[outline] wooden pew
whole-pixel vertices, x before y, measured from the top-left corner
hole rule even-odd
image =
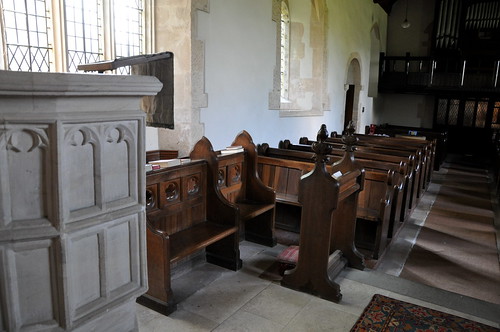
[[[146,294],[138,298],[138,302],[167,316],[176,309],[171,286],[171,271],[172,265],[205,248],[207,261],[232,270],[238,270],[242,265],[239,250],[238,222],[236,213],[221,200],[207,202],[208,189],[207,184],[207,164],[203,161],[195,161],[150,172],[146,175],[147,250],[148,280],[149,288]]]
[[[402,162],[406,165],[408,173],[405,177],[406,184],[404,185],[403,200],[402,206],[408,207],[409,211],[403,210],[403,215],[398,214],[399,221],[405,221],[417,203],[418,198],[420,194],[417,189],[420,175],[419,168],[416,162],[415,155],[404,151],[400,151],[396,150],[391,153],[387,153],[387,149],[381,149],[370,147],[360,146],[356,146],[356,150],[354,153],[356,159],[362,161],[367,161],[371,160],[398,164]],[[280,141],[279,147],[285,149],[310,152],[312,151],[311,145],[313,142],[304,137],[300,140],[309,144],[300,144],[296,145],[287,140]],[[342,144],[334,143],[327,139],[329,145],[333,148],[331,154],[339,156],[343,153]]]
[[[392,125],[388,124],[382,124],[384,125],[370,126],[365,126],[365,134],[369,135],[380,134],[391,136],[391,137],[416,135],[422,137],[427,140],[434,141],[435,143],[435,157],[433,165],[433,170],[439,170],[441,165],[444,161],[447,154],[448,134],[446,130],[416,127]]]
[[[311,161],[303,161],[287,160],[267,157],[260,155],[258,157],[258,173],[264,184],[272,188],[276,191],[276,210],[275,227],[289,231],[299,233],[300,229],[300,218],[301,208],[298,199],[298,186],[301,176],[313,169],[314,165]]]
[[[365,168],[386,172],[391,171],[395,172],[398,179],[394,179],[395,205],[391,213],[391,224],[389,234],[391,238],[399,228],[399,222],[404,222],[409,216],[416,203],[416,194],[414,190],[414,170],[415,160],[414,155],[401,151],[395,151],[394,155],[384,156],[385,149],[374,149],[370,147],[360,147],[356,146],[355,157]],[[312,152],[311,144],[298,144],[300,145],[291,144],[289,140],[285,140],[279,142],[279,147],[293,151],[301,151],[309,153],[308,158]],[[336,161],[341,151],[335,148],[331,151],[336,154],[330,157]],[[294,152],[289,152],[296,158],[305,158],[299,156]],[[337,144],[328,142],[328,144],[338,148]],[[305,142],[312,142],[304,137],[301,140]],[[272,152],[278,154],[284,154],[278,150]],[[281,156],[284,158],[290,158],[290,156]],[[267,148],[263,144],[262,149]]]
[[[411,180],[410,185],[407,189],[407,196],[409,200],[409,204],[411,211],[415,208],[426,187],[426,181],[423,180],[426,178],[426,156],[427,152],[420,146],[415,147],[411,144],[407,145],[400,142],[391,140],[385,141],[379,141],[380,137],[375,138],[371,136],[366,137],[356,134],[356,137],[360,138],[356,147],[365,151],[376,149],[383,155],[402,155],[404,159],[409,158],[409,165],[411,172]],[[327,140],[328,143],[341,144],[341,139],[338,137],[329,137]],[[313,141],[308,140],[306,137],[302,137],[299,143],[306,144],[312,144]]]
[[[300,240],[298,262],[294,269],[285,271],[281,284],[286,287],[312,294],[334,302],[339,302],[342,297],[339,285],[333,280],[345,265],[344,255],[349,264],[359,268],[363,268],[363,260],[354,246],[354,232],[357,195],[363,186],[363,171],[352,157],[351,151],[347,151],[343,159],[332,166],[332,171],[339,176],[335,178],[326,170],[325,155],[329,149],[328,145],[320,143],[314,146],[316,155],[315,168],[300,179],[298,200],[302,206]]]
[[[251,137],[246,131],[241,131],[233,141],[232,146],[241,146],[245,152],[223,155],[218,151],[214,151],[210,141],[205,137],[197,142],[190,154],[192,160],[202,159],[206,161],[208,166],[208,207],[212,201],[225,200],[237,216],[240,233],[246,240],[268,246],[273,246],[277,243],[274,233],[275,211],[276,196],[274,190],[264,185],[257,174],[257,151]]]
[[[178,158],[178,151],[176,150],[151,150],[146,152],[146,161],[147,163],[151,161],[160,160],[171,159]]]
[[[382,142],[383,144],[387,144],[389,138],[389,144],[393,144],[405,147],[411,147],[421,149],[422,153],[422,173],[426,175],[424,175],[425,182],[421,182],[425,187],[425,183],[430,183],[432,176],[433,166],[435,162],[436,156],[436,140],[429,140],[415,139],[409,136],[391,137],[390,138],[370,135],[359,134],[355,135],[361,140]]]
[[[430,183],[432,176],[433,165],[435,158],[435,141],[430,141],[417,139],[413,139],[406,137],[385,137],[360,134],[356,134],[356,138],[357,136],[363,144],[373,144],[385,146],[385,147],[390,146],[391,149],[401,149],[413,151],[413,149],[421,152],[421,170],[423,178],[421,182],[422,188],[426,188],[426,184]]]
[[[357,212],[358,221],[356,229],[356,244],[372,252],[372,258],[378,259],[386,247],[388,239],[399,228],[399,219],[395,217],[400,215],[401,205],[398,209],[396,204],[402,204],[402,180],[394,170],[401,170],[396,165],[388,166],[376,161],[363,161],[356,159],[359,167],[365,169],[364,184],[364,189],[358,197]],[[289,213],[284,214],[284,220],[280,220],[280,213],[277,213],[277,226],[287,230],[297,232],[300,227],[300,220],[301,206],[298,200],[298,184],[301,177],[313,169],[314,165],[313,161],[314,153],[310,152],[271,148],[266,143],[259,147],[259,173],[264,183],[276,190],[277,212],[292,210],[295,216]],[[337,156],[329,156],[327,170],[333,174],[332,164],[340,161],[343,157]],[[371,168],[365,168],[366,164]]]

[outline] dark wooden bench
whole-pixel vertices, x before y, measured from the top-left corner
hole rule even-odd
[[[176,307],[171,286],[171,272],[172,266],[183,259],[204,249],[206,253],[206,261],[233,270],[238,270],[242,265],[240,258],[237,214],[221,200],[217,201],[212,200],[208,206],[207,169],[206,161],[193,161],[179,165],[148,172],[146,179],[146,205],[147,221],[146,225],[148,280],[149,288],[146,294],[138,298],[138,302],[166,315],[170,314]]]
[[[420,178],[420,169],[416,162],[415,155],[408,152],[395,150],[391,153],[387,153],[388,149],[381,149],[372,147],[360,146],[356,146],[356,150],[354,153],[355,158],[361,162],[370,161],[378,161],[390,164],[399,164],[403,162],[408,172],[404,177],[406,182],[402,198],[403,201],[402,206],[406,206],[410,210],[403,210],[403,215],[398,214],[398,218],[403,222],[407,218],[417,203],[420,194],[417,189]],[[313,151],[311,145],[313,141],[308,140],[305,136],[300,139],[305,144],[293,144],[288,140],[279,141],[279,147],[285,149],[309,152]],[[338,156],[342,155],[343,151],[342,148],[343,144],[330,142],[331,140],[327,139],[328,144],[333,148],[331,154]]]
[[[205,136],[195,145],[190,155],[191,160],[201,159],[206,161],[208,165],[208,206],[212,205],[211,200],[225,200],[237,216],[241,234],[246,240],[268,246],[273,246],[277,243],[274,232],[276,194],[273,189],[263,184],[257,173],[257,151],[251,137],[246,131],[241,131],[233,141],[232,146],[241,146],[244,151],[232,154],[222,155],[220,151],[214,151],[210,142]]]
[[[448,137],[448,132],[444,130],[418,127],[404,126],[385,124],[372,126],[365,126],[365,134],[384,134],[392,137],[403,136],[411,136],[415,135],[431,141],[435,141],[435,157],[433,165],[433,170],[439,170],[446,157],[447,153]]]
[[[381,171],[385,173],[394,171],[397,178],[393,181],[394,185],[394,205],[391,212],[391,224],[389,234],[390,238],[397,230],[400,222],[404,222],[408,217],[412,210],[413,206],[416,202],[416,194],[414,190],[414,169],[415,161],[414,156],[405,152],[396,150],[393,155],[386,156],[383,149],[373,149],[369,147],[360,147],[356,146],[355,156],[357,161],[362,164],[365,168],[373,170]],[[312,148],[310,144],[291,144],[289,140],[284,140],[279,142],[279,147],[293,151],[301,151],[309,154],[302,157],[298,157],[298,153],[290,152],[295,158],[311,158]],[[341,153],[340,146],[335,143],[327,142],[331,146],[335,148],[332,151],[333,154],[331,162],[336,161]],[[284,154],[278,150],[271,149],[273,154]],[[266,144],[260,148],[262,149],[269,148]],[[303,137],[302,141],[312,142]],[[290,158],[290,156],[280,156],[284,158]]]
[[[408,136],[406,137],[385,137],[360,134],[356,134],[360,141],[366,144],[376,144],[377,146],[388,147],[392,149],[402,149],[412,151],[420,151],[421,157],[420,164],[421,162],[422,175],[424,180],[421,182],[422,186],[431,181],[434,161],[435,157],[436,142],[421,139],[417,139]]]
[[[381,155],[398,155],[405,159],[411,160],[408,164],[412,175],[410,185],[407,189],[408,193],[406,194],[409,200],[409,204],[411,211],[415,208],[424,192],[430,179],[428,176],[429,173],[427,160],[428,150],[428,146],[424,144],[411,141],[407,142],[396,139],[390,138],[367,136],[356,135],[359,139],[357,147],[361,150],[365,151],[377,149]],[[341,144],[341,139],[338,137],[329,137],[326,142],[337,144]],[[303,143],[313,144],[305,136],[299,140]]]
[[[377,143],[390,144],[399,147],[406,147],[417,148],[417,150],[422,152],[421,160],[422,166],[421,165],[423,177],[422,186],[431,181],[432,177],[433,166],[436,158],[436,140],[417,139],[413,136],[384,137],[370,135],[356,134],[357,137],[362,141],[371,142],[376,141]]]
[[[423,184],[425,176],[421,174],[425,168],[425,157],[421,148],[403,145],[398,142],[385,142],[388,144],[383,144],[384,142],[368,139],[363,137],[359,139],[357,147],[359,150],[368,151],[385,155],[395,155],[411,159],[409,166],[413,175],[412,186],[410,189],[412,193],[411,198],[415,197],[415,201],[412,200],[411,206],[416,205],[418,199],[421,195],[422,188],[426,185]],[[328,143],[336,144],[337,146],[341,146],[341,139],[338,137],[331,137],[327,139]],[[301,143],[307,140],[307,138],[300,138]],[[313,142],[309,142],[310,145]]]
[[[399,219],[395,218],[400,214],[401,207],[396,210],[396,204],[402,204],[401,196],[403,191],[402,180],[397,173],[391,167],[375,161],[361,161],[357,159],[358,167],[364,168],[364,189],[358,197],[356,216],[358,220],[356,228],[356,245],[371,252],[372,258],[378,259],[386,247],[388,239],[399,226]],[[272,187],[276,190],[277,213],[276,226],[294,232],[299,232],[301,221],[299,217],[301,213],[301,205],[298,200],[298,194],[300,178],[313,169],[314,165],[313,161],[314,153],[310,152],[271,148],[266,144],[259,146],[259,174],[265,184]],[[343,160],[341,156],[330,156],[326,167],[330,174],[334,173],[333,163]],[[365,167],[367,165],[372,168]]]

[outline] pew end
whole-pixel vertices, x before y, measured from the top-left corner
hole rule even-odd
[[[295,268],[285,271],[281,282],[282,286],[312,294],[333,302],[339,302],[342,297],[339,285],[334,282],[334,278],[347,264],[353,268],[364,269],[364,260],[362,255],[355,249],[354,236],[356,221],[356,204],[359,192],[362,188],[363,170],[355,167],[349,151],[345,153],[344,158],[330,168],[334,175],[327,170],[325,155],[328,151],[328,146],[321,142],[314,147],[316,155],[314,169],[301,177],[299,187],[299,201],[302,206],[298,262]]]
[[[226,206],[233,210],[237,214],[240,236],[249,241],[272,247],[276,244],[276,238],[274,234],[275,212],[276,195],[274,190],[264,185],[257,174],[257,149],[250,136],[246,131],[242,131],[235,139],[231,146],[242,147],[243,152],[224,154],[219,151],[214,151],[211,142],[205,137],[197,142],[190,154],[190,159],[199,159],[207,161],[209,172],[208,187],[209,193],[208,198],[215,197],[226,202]]]

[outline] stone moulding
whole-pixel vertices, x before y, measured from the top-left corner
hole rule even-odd
[[[138,96],[155,95],[157,89],[161,89],[161,84],[158,79],[152,79],[148,76],[109,75],[105,74],[80,74],[58,73],[38,73],[24,72],[0,71],[0,95],[52,96],[120,96],[124,95],[129,96]]]
[[[157,78],[150,76],[130,76],[18,72],[0,71],[0,331],[16,331],[28,329],[67,331],[136,331],[135,299],[147,290],[145,232],[145,114],[140,108],[141,97],[154,95],[163,87]]]

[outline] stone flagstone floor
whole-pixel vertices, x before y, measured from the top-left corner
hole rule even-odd
[[[500,329],[500,305],[494,304],[413,282],[397,277],[402,268],[421,226],[424,225],[428,212],[434,201],[439,188],[434,184],[425,194],[409,220],[399,232],[397,240],[391,244],[376,270],[367,269],[363,271],[347,268],[335,279],[340,286],[343,297],[340,303],[334,303],[280,286],[278,282],[261,278],[261,274],[275,262],[276,257],[285,247],[281,245],[270,248],[244,241],[239,245],[244,266],[240,271],[234,272],[202,261],[193,268],[182,269],[174,275],[173,284],[174,293],[179,302],[177,311],[168,316],[162,315],[137,304],[139,332],[184,331],[349,331],[362,313],[374,294],[380,294],[474,320]],[[498,230],[499,218],[495,218]],[[496,211],[500,211],[495,201]]]
[[[338,276],[336,280],[340,285],[343,296],[342,301],[338,304],[282,287],[277,283],[259,277],[264,270],[274,262],[275,258],[284,247],[280,245],[270,248],[242,241],[241,248],[244,267],[238,272],[230,271],[210,264],[204,263],[190,271],[179,276],[173,281],[173,288],[177,296],[188,296],[178,304],[178,309],[169,316],[164,316],[137,304],[139,327],[140,332],[180,331],[349,331],[363,311],[365,307],[376,293],[450,313],[500,328],[499,306],[468,298],[404,280],[372,270],[362,271],[347,269]],[[450,303],[455,303],[456,309],[451,308]]]

